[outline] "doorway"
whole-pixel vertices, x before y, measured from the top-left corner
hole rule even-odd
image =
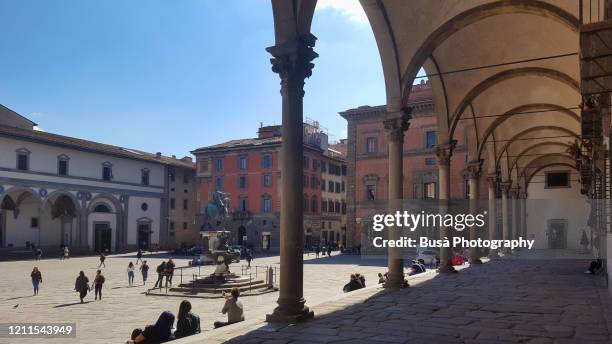
[[[96,223],[94,226],[94,248],[96,252],[111,252],[111,241],[112,233],[108,223]]]
[[[150,250],[151,238],[151,228],[150,224],[146,223],[142,223],[138,224],[138,244],[140,249],[145,250]]]
[[[552,219],[548,221],[548,232],[547,230],[548,238],[548,249],[567,249],[567,233],[568,221],[564,219]]]

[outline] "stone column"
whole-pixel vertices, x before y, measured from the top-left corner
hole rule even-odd
[[[487,177],[488,187],[488,199],[489,225],[488,229],[489,233],[489,240],[498,240],[497,229],[497,200],[496,196],[497,184],[497,174],[492,174]],[[497,250],[490,249],[488,257],[492,259],[499,257]]]
[[[306,301],[303,297],[303,157],[303,103],[305,78],[310,76],[314,65],[310,62],[318,56],[313,49],[316,39],[314,35],[308,34],[290,41],[266,49],[273,57],[271,61],[273,71],[279,74],[281,81],[282,109],[282,140],[280,156],[281,178],[280,258],[280,285],[278,303],[272,314],[267,314],[266,321],[271,322],[294,323],[313,317],[313,312],[305,305]]]
[[[509,193],[511,185],[511,181],[510,180],[500,183],[502,193],[502,200],[501,204],[502,210],[502,231],[503,237],[502,239],[506,240],[510,240],[512,235],[510,226],[509,209],[508,198],[509,200]],[[509,249],[503,249],[503,253],[509,253]]]
[[[520,222],[521,224],[521,229],[520,236],[521,236],[526,239],[527,237],[527,193],[525,192],[521,192],[520,196],[521,204],[521,212],[520,210],[521,216]]]
[[[444,216],[448,211],[450,196],[450,166],[452,153],[456,144],[456,139],[448,143],[436,146],[436,154],[438,158],[439,180],[439,201],[440,215]],[[440,265],[438,271],[441,273],[447,273],[456,272],[451,263],[452,253],[451,249],[448,247],[442,247],[440,250]],[[440,225],[440,239],[442,240],[447,239],[452,242],[452,232],[454,229]]]
[[[520,187],[516,186],[511,189],[510,193],[512,200],[512,234],[511,239],[517,239],[520,235],[520,206],[519,201]]]
[[[403,210],[403,154],[404,132],[408,129],[410,117],[408,111],[402,111],[399,113],[391,113],[387,115],[383,122],[386,131],[388,136],[388,162],[389,166],[388,183],[388,214],[394,214]],[[403,286],[404,276],[404,263],[402,254],[400,248],[389,248],[388,265],[388,278],[384,288],[399,288]],[[388,238],[392,240],[400,239],[401,233],[401,229],[394,226],[387,228]]]
[[[469,175],[469,209],[471,214],[475,215],[478,210],[479,184],[483,160],[470,161],[467,168]],[[469,249],[469,260],[470,264],[481,264],[479,248],[475,247]],[[470,230],[469,234],[470,240],[478,240],[480,228],[473,226]]]

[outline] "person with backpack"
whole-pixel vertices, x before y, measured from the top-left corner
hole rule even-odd
[[[105,261],[106,258],[103,252],[102,252],[99,257],[100,263],[98,267],[99,269],[101,266],[105,266],[103,267],[106,268]]]
[[[143,250],[139,249],[138,248],[137,257],[136,265],[138,265],[138,262],[143,263],[142,256],[142,251]]]
[[[144,260],[140,268],[140,269],[142,276],[143,281],[143,285],[145,285],[147,280],[149,267],[146,260]]]
[[[102,298],[102,291],[103,285],[105,282],[105,277],[101,274],[101,270],[97,270],[97,272],[93,282],[94,286],[95,298],[95,300],[97,300],[99,296],[100,301]]]
[[[171,257],[166,264],[166,286],[168,286],[168,282],[172,287],[172,280],[174,272],[175,266],[174,262],[173,261]]]
[[[160,289],[162,288],[163,280],[166,270],[166,262],[164,261],[159,265],[157,266],[156,271],[158,275],[158,278],[153,288],[153,289],[157,288],[158,284]]]

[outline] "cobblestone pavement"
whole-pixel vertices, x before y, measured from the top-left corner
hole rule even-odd
[[[166,256],[155,258],[151,256],[145,257],[151,267],[147,287],[139,285],[132,287],[127,286],[127,264],[136,259],[133,255],[110,256],[106,261],[107,267],[102,269],[107,281],[104,288],[102,301],[93,301],[93,292],[87,296],[85,304],[80,304],[77,293],[73,291],[75,280],[79,270],[83,270],[92,281],[98,266],[98,257],[72,258],[68,260],[44,259],[38,262],[32,261],[0,262],[0,271],[3,277],[0,281],[0,323],[15,322],[77,322],[77,339],[20,339],[18,342],[31,343],[124,343],[134,328],[153,323],[162,311],[169,310],[176,314],[181,298],[143,295],[147,288],[152,287],[156,280],[155,268]],[[315,258],[314,254],[305,256],[305,296],[309,304],[324,304],[338,298],[342,293],[341,288],[347,281],[350,273],[359,272],[365,275],[368,283],[376,283],[376,273],[384,270],[385,261],[363,260],[356,256],[339,256]],[[249,296],[242,299],[247,319],[260,321],[275,308],[278,292],[255,296]],[[225,320],[220,311],[223,303],[221,299],[188,298],[192,303],[194,312],[200,315],[203,329],[209,330],[215,320]],[[35,265],[41,269],[43,279],[38,296],[33,297],[29,273]],[[253,264],[264,266],[278,266],[279,258],[275,257],[255,258]],[[187,266],[187,260],[175,258],[176,266]],[[202,274],[212,273],[213,267],[202,267]],[[5,338],[0,338],[0,344],[16,342]],[[240,264],[232,264],[232,271],[240,271]],[[140,284],[143,280],[137,272],[135,282]],[[179,274],[175,273],[174,284],[179,283]],[[192,273],[185,270],[185,276]]]
[[[268,325],[251,323],[246,326],[216,330],[181,343],[215,343],[227,341],[240,344],[261,343],[367,343],[375,342],[412,343],[611,343],[610,328],[612,324],[612,309],[609,296],[601,277],[583,274],[587,261],[551,260],[498,260],[451,275],[440,275],[406,289],[397,291],[370,289],[360,291],[334,302],[314,307],[316,319],[305,323],[279,328]]]

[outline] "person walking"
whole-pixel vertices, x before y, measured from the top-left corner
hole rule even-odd
[[[40,260],[42,256],[42,250],[41,248],[37,248],[36,251],[36,260]]]
[[[131,262],[129,262],[127,269],[128,278],[128,282],[129,286],[131,286],[133,285],[134,277],[134,272],[135,268],[133,263]]]
[[[142,276],[143,281],[143,285],[145,285],[147,280],[149,267],[146,260],[144,260],[140,268],[140,269]]]
[[[142,257],[142,251],[143,250],[139,249],[138,248],[137,257],[136,266],[137,264],[138,266],[139,260],[141,264],[143,262]]]
[[[36,266],[33,269],[32,273],[31,271],[31,277],[34,293],[34,295],[38,295],[39,288],[39,284],[42,283],[42,277],[41,273],[37,267]]]
[[[159,283],[159,289],[163,288],[162,287],[163,279],[165,274],[166,266],[166,262],[164,261],[159,265],[157,266],[156,271],[158,275],[158,278],[153,288],[153,289],[157,288],[157,287]]]
[[[327,253],[328,257],[331,257],[332,249],[331,245],[328,245],[327,249]]]
[[[173,262],[172,258],[170,258],[167,263],[166,266],[166,286],[168,286],[168,282],[172,287],[172,280],[174,272],[175,266],[174,262]]]
[[[106,268],[105,261],[106,257],[103,252],[100,254],[99,261],[100,259],[100,263],[98,267],[99,268],[101,268],[103,265],[105,269]]]
[[[320,252],[321,252],[320,248],[321,247],[317,245],[315,249],[315,257],[318,258],[319,258]]]
[[[99,297],[100,301],[102,298],[102,291],[103,285],[105,282],[105,277],[101,274],[101,270],[97,270],[96,276],[95,276],[93,284],[94,284],[95,299],[96,301]]]
[[[69,249],[67,245],[65,245],[63,251],[63,259],[68,259],[70,254],[70,253]]]
[[[247,262],[248,266],[249,269],[251,266],[251,262],[253,259],[253,258],[252,254],[250,250],[247,250],[246,257]]]
[[[83,303],[83,300],[87,294],[89,290],[89,280],[85,275],[83,271],[80,271],[75,283],[75,291],[79,292],[79,295],[81,303]]]

